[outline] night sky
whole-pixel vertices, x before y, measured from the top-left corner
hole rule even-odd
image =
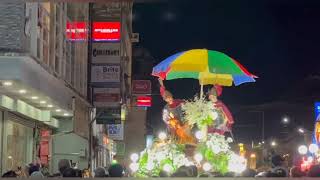
[[[319,57],[320,45],[320,1],[314,0],[191,0],[178,1],[172,0],[168,1],[156,1],[152,3],[140,3],[134,5],[134,19],[133,23],[134,31],[140,34],[140,45],[149,50],[151,54],[158,62],[177,52],[195,48],[205,48],[223,52],[239,61],[252,73],[258,76],[257,82],[234,87],[224,88],[223,101],[230,106],[237,105],[248,105],[261,104],[281,100],[288,100],[309,96],[311,94],[320,96],[320,92],[312,89],[313,84],[320,84],[320,61]],[[194,80],[176,80],[165,83],[175,96],[181,98],[190,98],[199,90],[198,82]],[[306,93],[304,86],[311,86]]]

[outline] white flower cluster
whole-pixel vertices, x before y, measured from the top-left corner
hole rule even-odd
[[[166,159],[170,159],[172,161],[172,165],[168,165],[166,166],[171,166],[173,165],[174,167],[169,168],[165,168],[169,170],[170,169],[177,168],[184,165],[188,164],[189,162],[184,153],[184,152],[179,151],[177,146],[175,144],[169,143],[165,143],[167,144],[163,144],[160,146],[151,150],[146,150],[141,153],[141,157],[142,157],[144,153],[148,153],[148,155],[147,170],[151,171],[152,170],[155,168],[159,168],[160,162]]]
[[[208,117],[208,116],[212,118],[213,120],[217,118],[217,113],[214,113],[215,108],[211,102],[206,100],[203,98],[195,97],[192,101],[188,101],[182,105],[182,109],[185,113],[185,121],[187,121],[189,125],[193,126],[195,124],[201,124],[201,120],[202,121]]]
[[[209,148],[216,154],[221,153],[219,152],[227,153],[231,152],[230,148],[229,143],[225,138],[225,136],[217,134],[212,134],[214,135],[209,135],[206,144],[208,148]]]
[[[239,173],[243,172],[246,168],[247,164],[247,160],[243,157],[236,154],[232,152],[230,155],[230,157],[228,163],[228,167],[229,171],[237,173]]]

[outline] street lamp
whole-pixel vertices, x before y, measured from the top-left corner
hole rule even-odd
[[[288,117],[284,117],[282,120],[282,123],[285,124],[289,124],[290,121]]]
[[[278,144],[274,141],[272,141],[271,143],[271,147],[272,145],[273,147],[277,145]]]
[[[317,144],[310,144],[309,146],[309,150],[312,154],[316,154],[314,153],[318,152],[319,148]]]
[[[299,133],[304,134],[305,132],[303,128],[299,128],[298,131]]]
[[[298,150],[299,154],[303,155],[307,154],[308,150],[307,146],[303,145],[302,145],[298,147]]]

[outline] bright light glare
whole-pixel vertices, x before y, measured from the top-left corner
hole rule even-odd
[[[19,90],[20,95],[21,94],[25,94],[27,91],[24,89],[20,89],[22,90]]]
[[[302,145],[298,147],[298,152],[302,155],[303,155],[307,154],[308,150],[307,146],[303,145]]]
[[[311,153],[315,153],[318,152],[319,148],[317,144],[310,144],[309,146],[309,150]]]
[[[207,172],[211,170],[212,168],[211,163],[210,165],[207,161],[205,164],[204,162],[202,169],[203,167],[203,170]]]
[[[203,159],[203,158],[202,154],[198,153],[196,154],[195,154],[194,158],[196,161],[196,162],[200,163]]]
[[[131,163],[129,166],[132,172],[136,172],[139,168],[139,167],[138,163]]]
[[[31,99],[35,100],[39,98],[37,96],[33,96],[32,95]]]
[[[300,128],[298,130],[299,133],[304,133],[304,129]]]
[[[276,146],[277,145],[275,141],[272,141],[271,144],[271,146]]]
[[[199,140],[203,139],[204,137],[204,133],[202,131],[198,131],[195,133],[195,137]]]
[[[51,108],[54,106],[50,104],[46,107]]]
[[[69,114],[67,113],[62,114],[65,116],[69,116]]]
[[[230,137],[228,137],[227,140],[228,143],[232,143],[233,141],[234,140]]]
[[[56,109],[56,112],[61,112],[61,109]]]
[[[159,139],[163,141],[164,140],[167,138],[167,134],[164,132],[160,132],[158,136]]]
[[[9,81],[6,81],[2,84],[5,86],[11,86],[13,83]]]
[[[288,117],[284,117],[282,121],[284,121],[282,122],[286,124],[289,123],[289,118]]]
[[[170,173],[171,171],[172,173],[173,169],[171,165],[167,164],[166,164],[163,166],[163,170]]]
[[[46,104],[46,101],[40,101],[40,104]]]
[[[246,168],[247,166],[247,162],[245,158],[241,156],[234,154],[232,154],[228,164],[228,170],[232,172],[239,173],[243,172]]]
[[[131,154],[130,158],[133,162],[137,162],[139,158],[139,155],[136,153],[132,153],[134,154]]]
[[[154,168],[154,163],[152,162],[148,162],[146,166],[146,169],[150,171]]]

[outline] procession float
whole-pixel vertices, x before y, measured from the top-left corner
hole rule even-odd
[[[163,100],[167,103],[163,109],[162,116],[164,122],[167,126],[167,131],[159,134],[157,139],[155,139],[152,146],[146,149],[139,154],[135,153],[131,155],[131,161],[130,168],[134,177],[154,177],[161,176],[161,173],[165,173],[169,176],[182,166],[191,166],[196,167],[199,173],[210,172],[224,174],[229,172],[240,173],[246,168],[246,159],[231,150],[230,145],[233,141],[232,128],[233,118],[229,110],[223,102],[218,99],[222,92],[222,87],[227,86],[238,85],[249,82],[254,82],[257,77],[249,72],[238,62],[234,59],[223,53],[216,51],[204,49],[195,49],[174,54],[163,61],[153,68],[152,75],[159,79],[160,87],[160,92]],[[180,79],[187,78],[197,79],[201,87],[200,94],[189,100],[183,100],[175,99],[171,93],[165,87],[163,81],[167,80]],[[206,93],[203,92],[203,85],[211,86],[210,90]],[[225,136],[226,133],[231,136]]]

